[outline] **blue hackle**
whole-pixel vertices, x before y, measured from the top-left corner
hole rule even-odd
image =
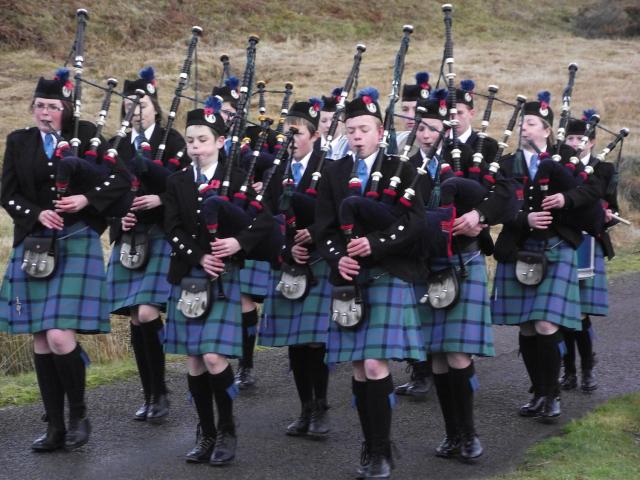
[[[217,96],[209,96],[205,101],[205,107],[207,108],[211,108],[215,114],[216,113],[217,113],[221,110],[223,101],[222,98],[216,95]]]
[[[420,84],[428,83],[430,77],[428,72],[424,71],[416,73],[415,77],[417,85],[422,85]]]
[[[341,95],[342,91],[342,87],[335,87],[332,92],[332,96],[337,97],[338,97]]]
[[[448,96],[448,90],[446,89],[442,88],[436,90],[431,93],[431,99],[440,101],[442,100],[446,100]]]
[[[583,111],[583,117],[582,119],[587,122],[591,119],[593,115],[597,114],[597,111],[594,109],[588,109]]]
[[[461,89],[467,92],[471,92],[473,91],[475,87],[475,82],[472,80],[469,79],[465,80],[461,80],[460,85]]]
[[[63,83],[65,83],[69,80],[70,70],[67,68],[60,68],[56,70],[55,75],[56,78]]]
[[[232,77],[227,78],[224,83],[228,87],[232,90],[237,90],[238,87],[240,82],[238,78],[234,76],[230,76]]]
[[[540,91],[538,94],[538,101],[541,102],[545,102],[546,104],[550,104],[551,99],[551,95],[550,92],[545,90],[546,91]]]
[[[376,103],[379,97],[379,93],[377,89],[373,87],[366,87],[359,91],[357,96],[361,98],[362,97],[367,96],[371,98]]]
[[[149,83],[152,82],[155,78],[155,72],[153,67],[151,66],[147,66],[139,71],[139,77]]]
[[[315,97],[313,97],[309,99],[309,102],[315,107],[317,104],[318,106],[318,110],[322,109],[324,106],[324,102],[322,99]]]

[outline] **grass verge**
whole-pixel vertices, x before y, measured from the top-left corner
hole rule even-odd
[[[527,452],[524,463],[515,471],[510,474],[494,477],[494,480],[547,480],[580,479],[623,479],[640,478],[640,392],[616,398],[602,405],[581,419],[572,421],[565,426],[562,435],[548,439],[535,445]]]

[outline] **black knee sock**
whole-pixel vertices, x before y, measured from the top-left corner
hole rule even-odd
[[[255,309],[248,312],[242,313],[242,330],[243,354],[240,363],[241,366],[247,368],[253,368],[253,358],[256,336],[256,328],[258,321],[258,317],[257,310]]]
[[[537,356],[537,335],[529,336],[525,336],[520,333],[519,338],[520,355],[521,354],[527,372],[530,379],[534,394],[538,394],[538,385],[539,381],[538,374],[539,372]]]
[[[441,374],[433,374],[433,379],[438,399],[445,424],[446,434],[449,438],[456,438],[459,434],[459,430],[458,421],[454,404],[451,384],[449,378],[449,372]]]
[[[290,366],[294,379],[300,400],[303,405],[312,401],[313,399],[313,384],[310,376],[308,358],[308,353],[309,347],[305,345],[295,345],[289,347],[288,352],[289,354]]]
[[[392,408],[393,382],[390,374],[386,377],[378,380],[367,379],[367,411],[371,433],[371,452],[380,454],[388,455],[390,439],[392,415]]]
[[[151,390],[152,395],[155,397],[166,393],[165,372],[165,355],[163,345],[160,336],[164,326],[159,316],[153,321],[141,324],[140,326],[144,341],[144,346],[147,360]]]
[[[327,395],[329,376],[329,370],[324,361],[326,350],[325,344],[319,347],[309,347],[308,353],[309,367],[312,379],[314,395],[315,399],[321,401],[326,401]]]
[[[46,354],[34,354],[34,360],[35,370],[39,387],[49,424],[58,431],[65,431],[64,410],[64,388],[59,377],[54,361],[54,355],[50,353]]]
[[[562,359],[564,365],[564,369],[565,373],[575,374],[576,370],[576,352],[575,343],[577,339],[577,334],[580,332],[576,332],[572,329],[569,329],[565,327],[560,327],[565,341],[566,352]]]
[[[457,413],[461,434],[467,436],[475,435],[473,403],[474,392],[478,385],[473,362],[468,367],[461,369],[457,369],[449,367],[449,376],[454,404]]]
[[[85,392],[86,380],[86,367],[81,346],[77,344],[74,350],[67,354],[63,355],[54,355],[54,362],[69,403],[69,409],[70,419],[78,419],[83,418],[86,414]]]
[[[367,381],[362,382],[358,381],[354,378],[352,378],[352,391],[353,393],[355,406],[358,414],[362,430],[365,442],[370,446],[371,436],[367,403]]]
[[[559,385],[558,380],[560,369],[561,354],[560,351],[562,339],[562,333],[559,329],[554,334],[548,335],[537,334],[538,342],[538,363],[540,383],[540,395],[559,395]]]
[[[208,372],[204,372],[206,373],[196,376],[187,375],[188,385],[198,417],[201,430],[203,435],[209,437],[215,437],[216,434],[215,419],[213,404],[213,393],[211,389]]]
[[[238,388],[235,384],[233,371],[230,363],[226,369],[218,374],[210,374],[210,380],[219,416],[218,430],[230,432],[234,433],[235,431],[233,416],[233,399],[237,396]]]
[[[149,368],[145,351],[143,336],[141,327],[130,322],[130,333],[131,343],[133,351],[144,394],[145,401],[149,402],[151,395],[151,388]]]
[[[591,334],[591,322],[589,316],[586,316],[582,322],[582,331],[576,331],[575,336],[578,350],[580,355],[581,363],[581,369],[584,371],[593,369],[593,346]]]

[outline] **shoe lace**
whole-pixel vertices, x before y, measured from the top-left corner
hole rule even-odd
[[[368,445],[366,441],[362,442],[360,460],[360,464],[363,466],[369,463],[370,455],[370,450]]]

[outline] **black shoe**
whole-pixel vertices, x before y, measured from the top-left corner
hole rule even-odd
[[[74,419],[70,419],[69,424],[69,429],[66,434],[64,443],[65,449],[70,451],[79,448],[88,442],[91,430],[91,426],[87,416],[82,418]]]
[[[47,432],[35,440],[32,444],[31,448],[36,452],[51,452],[63,448],[65,445],[65,431],[48,425]]]
[[[146,419],[153,423],[160,423],[164,417],[166,417],[169,413],[169,407],[170,405],[166,394],[160,394],[152,400],[149,406],[147,413]]]
[[[307,431],[308,435],[316,437],[324,437],[328,434],[330,430],[328,418],[328,407],[325,400],[316,401],[310,417]]]
[[[581,387],[582,391],[586,392],[590,392],[595,390],[598,388],[598,384],[594,374],[592,370],[582,370],[582,378]]]
[[[554,395],[548,395],[543,397],[542,407],[537,415],[537,417],[543,421],[552,421],[561,414],[560,402],[560,398]]]
[[[407,395],[417,398],[423,398],[427,396],[433,385],[432,377],[420,377],[413,380],[407,390]]]
[[[186,462],[191,463],[205,463],[209,462],[213,452],[216,440],[216,436],[209,436],[201,435],[193,449],[186,454],[185,457]]]
[[[247,367],[240,366],[235,376],[235,382],[241,390],[245,390],[255,386],[256,382],[255,378],[252,374],[252,369]]]
[[[560,385],[563,390],[574,390],[577,386],[577,377],[575,373],[569,373],[565,372],[563,376],[561,377],[560,381]]]
[[[221,466],[230,463],[235,457],[237,443],[237,439],[235,432],[220,430],[217,435],[215,441],[215,445],[209,461],[210,464],[214,466]]]
[[[451,437],[446,435],[440,444],[435,450],[435,455],[442,458],[451,458],[455,456],[460,453],[461,444],[459,437]]]
[[[362,442],[361,452],[360,459],[360,464],[357,469],[357,474],[356,478],[365,478],[365,475],[368,470],[371,463],[371,458],[370,449],[367,442]]]
[[[149,412],[150,402],[149,400],[145,400],[144,404],[135,412],[134,416],[134,420],[141,421],[146,421],[148,412]]]
[[[391,475],[392,465],[391,459],[385,455],[381,454],[376,454],[371,456],[371,459],[369,465],[363,469],[363,478],[367,479],[372,478],[390,478]]]
[[[477,435],[473,434],[474,435],[468,435],[463,437],[460,443],[460,455],[463,459],[467,460],[471,460],[480,457],[483,453],[483,448]]]
[[[289,425],[286,430],[286,434],[290,436],[304,436],[308,434],[311,419],[312,409],[312,404],[306,404],[302,406],[302,411],[299,418],[297,419]]]
[[[529,402],[524,405],[520,407],[519,414],[524,417],[534,417],[538,415],[542,408],[544,400],[544,397],[538,395],[534,393],[534,395]]]

